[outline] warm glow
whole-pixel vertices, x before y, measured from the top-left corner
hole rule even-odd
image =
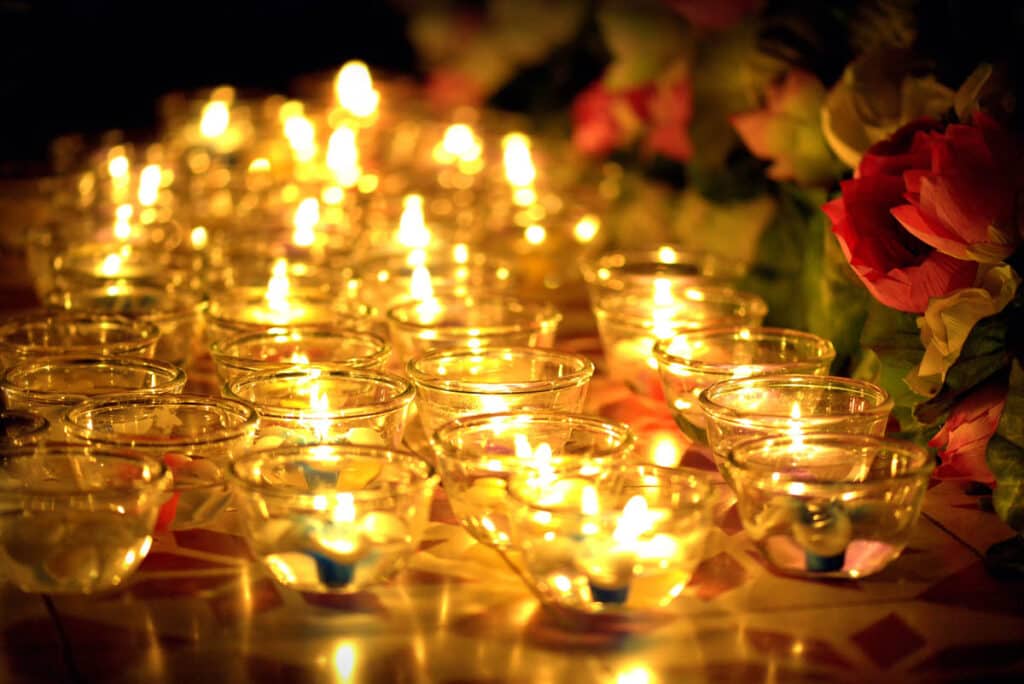
[[[468,245],[464,243],[456,243],[452,249],[452,257],[454,262],[460,264],[468,264],[470,254]]]
[[[580,510],[583,515],[591,516],[599,514],[600,510],[600,500],[596,488],[592,485],[587,485],[583,486],[580,496]]]
[[[208,242],[209,237],[207,227],[200,225],[193,228],[190,233],[190,242],[194,250],[201,250],[205,248]]]
[[[301,162],[311,161],[315,156],[317,151],[316,136],[316,130],[312,121],[305,116],[302,102],[290,101],[282,105],[280,114],[282,118],[283,132],[292,150],[294,158]]]
[[[666,246],[662,246],[658,248],[657,259],[660,263],[672,264],[676,263],[678,259],[678,254],[674,248]]]
[[[431,234],[426,225],[424,210],[424,199],[422,195],[410,194],[403,198],[403,210],[399,220],[399,226],[396,238],[403,247],[412,248],[424,248],[428,246],[431,240]]]
[[[117,154],[109,159],[107,166],[108,173],[112,179],[122,181],[127,179],[130,169],[130,164],[128,158],[123,154]]]
[[[354,681],[356,656],[356,648],[354,644],[346,642],[339,645],[334,651],[333,658],[336,676],[340,679],[340,684],[349,684]]]
[[[675,304],[675,297],[672,292],[672,283],[670,279],[661,277],[656,277],[653,282],[653,301],[654,305],[660,307],[671,306]]]
[[[650,451],[652,462],[658,466],[669,467],[675,467],[679,465],[682,454],[682,449],[673,434],[665,432],[659,432],[652,439]]]
[[[643,496],[635,495],[628,500],[618,521],[612,538],[619,544],[625,546],[632,546],[640,536],[651,528],[652,522],[647,503]]]
[[[290,287],[290,281],[288,275],[289,264],[286,258],[278,258],[273,263],[265,294],[265,299],[269,308],[275,312],[286,314],[290,309],[289,299]]]
[[[116,207],[115,212],[115,221],[113,227],[113,234],[119,240],[124,241],[129,239],[132,232],[130,220],[134,212],[132,205],[128,204],[123,204]]]
[[[341,126],[332,133],[329,139],[326,154],[326,165],[332,172],[340,185],[347,188],[353,187],[358,183],[361,172],[356,130],[348,126]]]
[[[457,162],[474,162],[482,158],[482,143],[468,124],[459,124],[453,124],[446,129],[441,141],[436,145],[433,151],[433,157],[438,163],[449,164]]]
[[[514,132],[506,135],[502,140],[504,171],[509,184],[515,187],[524,187],[532,185],[536,178],[536,171],[532,159],[530,145],[530,139],[523,133]]]
[[[794,400],[790,410],[790,419],[788,422],[787,434],[791,439],[795,448],[801,448],[804,446],[802,425],[800,419],[802,415],[799,403]]]
[[[293,244],[298,247],[310,247],[316,242],[316,233],[315,229],[320,220],[320,210],[319,201],[315,198],[310,197],[302,200],[297,207],[294,213],[293,220],[294,229],[292,237]]]
[[[310,417],[300,418],[300,422],[311,429],[317,442],[326,442],[330,435],[330,419],[325,415],[330,409],[329,398],[318,380],[320,373],[319,369],[313,369],[310,373],[311,382],[308,388],[309,397]]]
[[[249,173],[265,173],[270,172],[272,167],[269,159],[262,157],[257,157],[250,162],[247,169]]]
[[[331,514],[332,521],[338,523],[353,523],[356,519],[356,511],[353,494],[349,492],[342,492],[337,495],[336,502]]]
[[[139,202],[142,206],[151,206],[156,204],[158,197],[163,175],[162,170],[159,164],[151,164],[144,167],[141,171],[139,177],[137,197]]]
[[[106,256],[101,264],[100,269],[101,275],[108,277],[114,277],[118,275],[121,270],[122,264],[122,259],[120,255],[116,253],[111,253]]]
[[[527,227],[524,231],[524,238],[530,245],[540,245],[547,239],[547,231],[543,226],[536,224]]]
[[[371,74],[366,64],[361,61],[355,60],[348,62],[341,67],[335,80],[335,94],[341,108],[360,118],[365,118],[374,114],[379,106],[380,94],[374,88]]]
[[[221,100],[211,100],[204,105],[201,113],[199,127],[200,134],[205,138],[210,139],[216,138],[225,134],[229,128],[230,120],[230,112],[229,103]]]
[[[645,665],[637,665],[621,671],[616,674],[614,684],[650,684],[654,679],[651,669]]]
[[[573,228],[574,238],[580,243],[589,243],[596,237],[600,229],[600,221],[595,215],[587,214],[582,217]]]
[[[289,363],[297,365],[308,365],[310,361],[309,357],[305,354],[300,352],[293,352],[289,358]]]

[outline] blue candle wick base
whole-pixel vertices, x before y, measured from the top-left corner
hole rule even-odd
[[[614,604],[622,604],[626,602],[629,589],[628,585],[621,587],[600,587],[590,582],[590,588],[592,599],[596,602]]]
[[[325,585],[331,587],[342,587],[351,583],[354,577],[355,571],[355,564],[340,563],[322,554],[315,551],[307,551],[306,553],[315,561],[319,579]]]
[[[830,556],[822,556],[805,550],[805,562],[806,570],[810,572],[832,572],[841,570],[845,562],[845,550],[838,554]]]

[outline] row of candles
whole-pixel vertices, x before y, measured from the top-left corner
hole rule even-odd
[[[709,476],[679,468],[679,455],[646,463],[628,426],[581,413],[595,365],[583,355],[553,349],[564,314],[550,302],[519,296],[524,283],[547,287],[555,281],[530,275],[540,255],[484,249],[498,235],[477,212],[463,226],[455,216],[443,231],[432,229],[428,206],[441,199],[477,211],[501,187],[527,222],[518,235],[525,244],[558,243],[537,221],[562,200],[547,202],[526,136],[506,134],[499,182],[489,172],[486,140],[466,124],[449,125],[431,149],[433,191],[403,194],[423,168],[409,164],[397,195],[385,191],[398,169],[362,162],[394,147],[403,123],[359,68],[345,67],[331,105],[265,101],[283,127],[283,141],[266,132],[267,122],[237,117],[234,95],[218,91],[167,135],[161,158],[135,173],[124,149],[108,148],[103,167],[75,175],[74,192],[54,199],[56,217],[85,217],[30,244],[30,266],[47,311],[0,325],[0,384],[7,407],[43,417],[8,415],[29,428],[3,463],[0,496],[15,499],[24,519],[0,529],[0,557],[14,583],[29,591],[95,591],[118,584],[140,563],[156,529],[205,526],[237,502],[255,553],[278,581],[305,591],[350,592],[391,575],[418,549],[438,479],[464,529],[507,559],[544,603],[592,612],[667,605],[680,594],[700,561],[716,489]],[[743,265],[666,246],[649,252],[596,251],[580,263],[609,374],[642,395],[664,401],[696,448],[708,449],[736,498],[744,525],[770,562],[790,573],[854,578],[880,570],[901,552],[918,513],[931,462],[921,448],[881,440],[892,401],[874,385],[826,375],[835,352],[828,341],[806,333],[760,327],[767,312],[763,299],[730,286]],[[569,244],[599,244],[600,220],[584,214],[563,237]],[[289,221],[262,228],[285,194],[296,201]],[[202,384],[211,364],[223,396],[191,391]],[[217,187],[227,190],[232,211],[215,215]],[[338,169],[359,160],[344,184]],[[314,131],[333,129],[325,146]],[[170,191],[184,177],[186,192]]]

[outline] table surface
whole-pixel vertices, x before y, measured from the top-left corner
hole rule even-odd
[[[524,682],[595,681],[631,684],[690,681],[900,681],[935,680],[1024,681],[1024,583],[998,580],[987,572],[982,558],[986,548],[1015,534],[992,513],[988,497],[970,494],[962,484],[934,482],[927,494],[922,517],[904,554],[880,574],[858,581],[805,580],[782,576],[769,570],[741,526],[729,496],[721,496],[703,562],[670,613],[570,624],[548,615],[495,551],[475,543],[458,527],[440,489],[424,542],[405,570],[386,584],[349,597],[304,595],[276,585],[250,554],[235,516],[230,511],[210,527],[160,534],[138,572],[120,590],[90,597],[27,595],[0,583],[0,682],[94,681],[199,682]],[[683,450],[682,438],[663,404],[635,397],[622,385],[599,375],[592,384],[587,411],[629,422],[640,436],[640,450],[670,443]],[[582,336],[566,344],[591,355],[600,353],[596,340]],[[708,469],[712,465],[692,450],[684,458],[684,465]],[[8,287],[3,309],[27,300]]]

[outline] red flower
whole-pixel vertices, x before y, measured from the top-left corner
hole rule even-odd
[[[572,106],[573,142],[578,149],[587,154],[604,155],[628,143],[636,137],[642,122],[646,118],[652,86],[636,88],[620,92],[609,91],[601,81],[597,81],[576,96]]]
[[[842,195],[822,207],[832,222],[832,228],[850,265],[874,297],[884,305],[904,312],[921,313],[926,309],[929,299],[946,295],[974,283],[978,264],[942,252],[907,230],[896,218],[896,209],[905,206],[921,170],[929,168],[936,136],[942,136],[940,123],[923,118],[900,129],[892,137],[869,148],[860,164],[855,178],[841,183]],[[946,206],[947,214],[955,213],[956,206]]]
[[[942,462],[935,472],[935,476],[941,479],[960,480],[972,480],[992,485],[996,479],[989,469],[986,460],[987,445],[997,428],[1006,402],[1007,386],[999,382],[987,382],[954,407],[942,428],[928,444],[937,448]]]
[[[682,15],[692,24],[698,27],[717,30],[729,28],[740,21],[744,16],[753,12],[761,6],[763,0],[668,0],[669,6]]]
[[[1019,183],[1013,142],[994,120],[977,112],[971,125],[952,124],[943,131],[927,133],[917,146],[927,153],[927,164],[917,165],[903,173],[907,188],[906,204],[893,209],[893,214],[906,230],[931,247],[957,258],[988,263],[1001,262],[1014,251],[1018,237],[1015,215],[1016,193]]]

